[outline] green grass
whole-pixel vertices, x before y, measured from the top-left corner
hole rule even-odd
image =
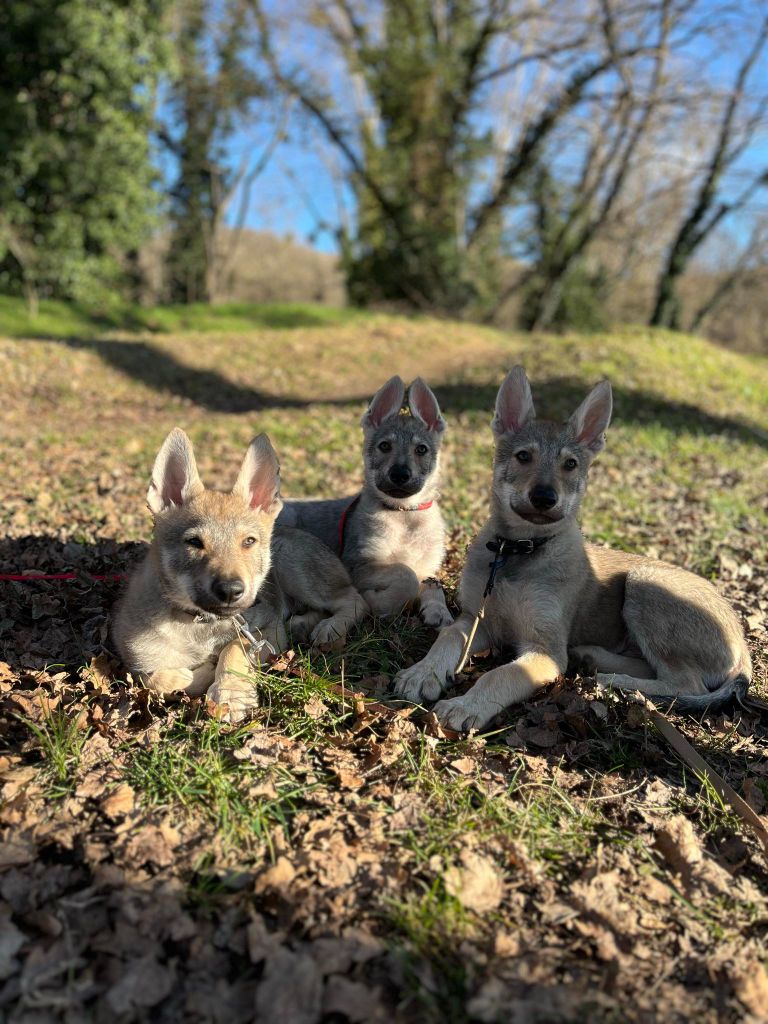
[[[18,719],[28,728],[34,739],[34,744],[40,757],[40,767],[41,781],[50,799],[60,799],[71,794],[75,784],[83,746],[89,735],[84,713],[75,716],[67,715],[62,709],[54,709],[43,714],[38,724],[26,718]]]
[[[204,720],[196,723],[175,724],[162,732],[158,740],[148,747],[129,747],[125,780],[137,790],[147,805],[165,807],[192,817],[201,817],[213,826],[225,845],[250,851],[255,845],[270,844],[270,830],[275,826],[285,827],[309,791],[306,783],[298,779],[281,763],[263,769],[234,757],[235,752],[248,737],[250,726],[232,730],[215,720]],[[254,785],[268,781],[273,785],[275,796],[253,796],[248,792]]]
[[[53,300],[42,300],[36,315],[32,317],[23,299],[0,295],[0,336],[15,337],[97,337],[106,331],[171,333],[178,332],[241,332],[262,328],[279,330],[303,327],[319,327],[352,322],[366,316],[358,310],[305,303],[225,303],[218,305],[197,304],[145,307],[117,302],[108,308],[90,309],[81,305]]]

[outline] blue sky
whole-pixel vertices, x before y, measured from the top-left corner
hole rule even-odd
[[[334,229],[339,220],[338,187],[328,165],[329,150],[305,119],[295,115],[291,118],[289,139],[281,144],[253,189],[246,220],[247,227],[288,236],[327,252],[336,251]],[[735,56],[716,56],[717,39],[710,45],[699,44],[688,54],[691,76],[704,75],[709,83],[733,79]],[[227,149],[229,161],[236,167],[248,152],[256,159],[272,135],[272,124],[256,116],[247,127],[241,127],[229,141]],[[733,180],[736,184],[763,167],[768,167],[768,138],[764,132],[742,160]],[[741,50],[750,43],[748,10],[757,13],[763,3],[743,0],[740,7],[741,23],[729,42],[729,47]],[[746,233],[753,214],[768,213],[768,190],[764,190],[755,200],[747,214],[730,227],[738,236]],[[320,66],[329,65],[328,53],[319,52],[310,35],[302,39],[303,52]],[[764,59],[752,76],[753,88],[768,93],[768,60]],[[236,199],[231,206],[228,221],[233,219],[238,203]],[[336,84],[330,63],[329,77],[332,87]],[[700,10],[705,9],[710,0],[703,0]]]

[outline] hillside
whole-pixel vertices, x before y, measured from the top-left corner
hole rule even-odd
[[[301,654],[261,682],[263,705],[254,722],[236,730],[211,718],[200,699],[166,706],[123,684],[108,647],[108,611],[120,585],[84,577],[67,583],[0,584],[0,763],[3,791],[0,891],[9,917],[0,1008],[45,1008],[53,1021],[101,1010],[95,1019],[244,1022],[254,1019],[308,1021],[735,1021],[760,1018],[768,986],[763,939],[768,918],[768,864],[758,844],[714,793],[684,768],[634,706],[579,679],[501,717],[491,735],[452,742],[434,736],[423,713],[388,701],[387,680],[426,650],[434,635],[411,616],[362,628],[342,656]],[[360,483],[360,416],[372,391],[393,373],[424,377],[436,391],[448,423],[442,504],[452,535],[444,579],[452,597],[465,545],[482,521],[487,500],[493,399],[504,372],[519,361],[529,370],[539,414],[564,418],[603,375],[615,385],[615,418],[585,499],[583,529],[593,539],[677,562],[714,580],[740,611],[753,652],[758,693],[768,688],[768,493],[768,364],[687,336],[636,329],[602,335],[524,336],[431,319],[368,315],[311,305],[148,311],[131,332],[124,316],[100,323],[67,307],[44,308],[32,333],[11,303],[0,306],[0,372],[3,382],[0,572],[123,573],[151,532],[144,496],[155,451],[174,424],[190,433],[205,482],[228,487],[247,441],[267,430],[280,454],[286,496],[352,494]],[[748,714],[676,723],[759,812],[766,805],[767,720]]]

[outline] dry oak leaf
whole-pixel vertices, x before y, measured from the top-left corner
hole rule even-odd
[[[150,862],[160,867],[166,867],[173,863],[174,859],[173,851],[180,841],[179,833],[174,829],[168,826],[161,826],[147,825],[135,832],[126,846],[126,856],[128,860],[137,866]]]
[[[461,855],[462,866],[450,866],[443,874],[446,890],[466,908],[481,914],[496,909],[501,903],[503,896],[503,881],[500,873],[495,864],[490,858],[472,851],[464,851]]]
[[[35,860],[37,849],[34,843],[27,839],[7,839],[0,843],[0,871],[10,867],[22,866]]]
[[[323,997],[323,1014],[340,1014],[353,1024],[389,1019],[378,1001],[378,992],[373,991],[366,986],[338,975],[332,975],[327,981]]]
[[[260,894],[268,890],[283,890],[292,882],[296,875],[296,870],[289,860],[284,856],[279,856],[273,865],[268,868],[257,877],[254,886],[255,893]]]
[[[748,1010],[759,1020],[765,1020],[768,1016],[768,975],[760,961],[754,960],[731,972],[731,980],[737,997]]]
[[[316,1024],[320,1019],[322,1012],[322,999],[323,985],[321,973],[312,958],[305,953],[296,953],[281,947],[267,959],[264,975],[255,997],[255,1023],[260,1024],[276,1024],[282,1022],[293,1024]]]
[[[27,940],[26,936],[13,924],[9,909],[0,909],[0,980],[4,980],[12,976],[18,968],[18,964],[15,958],[16,953],[20,950]]]
[[[386,950],[382,942],[373,935],[359,928],[349,927],[343,932],[341,937],[329,936],[320,937],[309,945],[308,950],[323,975],[347,973],[354,963],[363,963],[382,955]]]
[[[733,888],[733,878],[727,871],[706,855],[690,821],[682,815],[677,815],[656,830],[655,837],[655,846],[662,854],[672,869],[679,874],[685,885],[704,884],[719,892],[731,892]]]
[[[160,964],[151,954],[131,961],[126,967],[120,978],[106,993],[106,1000],[113,1012],[123,1014],[135,1008],[149,1008],[157,1005],[169,994],[174,985],[175,975],[174,970]]]
[[[135,792],[131,786],[125,783],[121,783],[115,790],[102,800],[101,805],[101,810],[108,818],[113,819],[128,814],[134,809],[135,803]]]
[[[303,710],[311,719],[318,720],[324,716],[328,711],[328,707],[317,695],[313,695],[308,702],[304,704]]]

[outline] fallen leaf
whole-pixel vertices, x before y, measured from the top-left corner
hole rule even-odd
[[[137,1009],[153,1007],[162,1001],[170,992],[174,985],[175,973],[173,969],[162,965],[151,954],[132,961],[123,969],[122,976],[107,992],[105,998],[113,1013],[124,1014]]]
[[[447,892],[456,898],[465,907],[478,913],[485,913],[495,909],[500,905],[503,897],[503,881],[495,863],[487,857],[472,851],[464,851],[461,855],[461,866],[451,866],[444,872],[443,877]]]
[[[269,890],[282,890],[292,882],[296,874],[295,868],[285,856],[279,856],[274,864],[259,874],[254,884],[255,893],[262,893]]]
[[[320,1019],[322,1012],[322,977],[316,965],[310,956],[304,953],[296,953],[281,947],[267,960],[264,975],[256,993],[255,1007],[256,1011],[255,1020],[259,1024],[275,1024],[279,1022],[294,1024],[316,1024]]]
[[[135,793],[132,787],[126,783],[122,783],[110,794],[101,801],[101,811],[109,818],[114,819],[128,814],[134,809],[135,803]]]
[[[731,972],[731,978],[736,996],[749,1011],[754,1014],[757,1020],[765,1020],[765,1016],[768,1009],[768,975],[763,965],[759,961],[755,960]]]
[[[0,871],[10,867],[25,865],[33,861],[37,854],[37,849],[34,843],[26,839],[10,839],[0,843]]]

